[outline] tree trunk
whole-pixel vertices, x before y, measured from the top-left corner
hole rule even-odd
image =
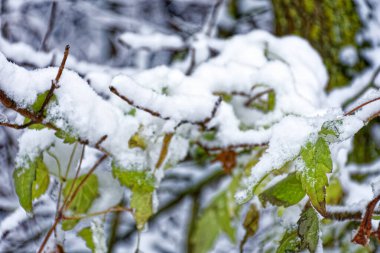
[[[352,0],[309,0],[305,1],[283,0],[272,0],[275,19],[274,24],[274,30],[277,36],[292,34],[300,36],[308,40],[311,44],[321,55],[329,73],[330,79],[327,88],[328,91],[336,87],[340,87],[348,84],[351,77],[365,66],[364,60],[360,60],[350,66],[346,65],[341,62],[340,57],[343,49],[351,48],[357,51],[357,47],[356,36],[362,25],[354,4]]]

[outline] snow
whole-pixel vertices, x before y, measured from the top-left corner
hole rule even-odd
[[[155,32],[147,34],[139,34],[127,32],[120,35],[119,39],[122,43],[134,49],[138,49],[141,48],[151,50],[170,49],[174,49],[178,50],[184,47],[184,42],[180,37],[173,35],[168,35]]]

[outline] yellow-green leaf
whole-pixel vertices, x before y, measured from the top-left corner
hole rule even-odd
[[[28,161],[28,166],[24,167],[19,167],[14,171],[13,176],[15,187],[16,193],[19,199],[21,206],[28,212],[32,212],[32,201],[40,196],[45,193],[48,187],[49,183],[49,175],[46,167],[40,156],[33,161]]]
[[[134,210],[134,216],[136,223],[136,225],[139,230],[143,229],[145,224],[153,213],[153,193],[155,189],[155,180],[152,174],[142,171],[125,170],[113,164],[112,168],[113,176],[124,186],[128,187],[132,191],[131,206]]]
[[[332,172],[332,163],[330,151],[329,147],[325,139],[319,137],[315,144],[308,142],[306,146],[301,149],[301,157],[304,163],[304,167],[298,173],[298,175],[302,184],[302,187],[306,192],[309,197],[311,202],[316,209],[321,213],[325,213],[325,190],[328,183],[328,179],[326,174]]]
[[[287,177],[280,181],[276,184],[267,189],[259,195],[259,199],[263,204],[265,206],[267,202],[277,206],[282,206],[287,207],[296,204],[303,199],[305,195],[305,191],[303,190],[301,182],[297,178],[296,173],[290,173]]]
[[[92,174],[88,178],[82,186],[74,198],[69,208],[74,215],[81,214],[85,214],[90,208],[93,202],[99,195],[98,190],[98,179],[96,175]],[[62,224],[62,228],[65,230],[70,230],[75,227],[79,220],[65,220]],[[74,182],[74,178],[67,181],[63,190],[63,195],[66,200],[71,188]],[[74,190],[80,183],[84,179],[85,175],[84,175],[77,178],[74,185]]]
[[[87,247],[93,252],[95,252],[95,246],[93,241],[92,232],[91,228],[90,227],[86,227],[84,228],[78,232],[78,236],[80,236],[85,242]]]

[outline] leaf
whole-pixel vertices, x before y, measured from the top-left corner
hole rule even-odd
[[[25,211],[30,212],[32,211],[32,188],[35,177],[36,171],[36,167],[34,166],[30,166],[26,168],[21,167],[16,169],[13,174],[13,177],[15,186],[15,190],[18,197],[21,205],[25,210]]]
[[[276,184],[267,189],[258,196],[260,200],[264,206],[269,202],[273,205],[287,207],[296,204],[304,198],[306,192],[302,188],[302,184],[297,178],[296,173],[291,173],[285,178]]]
[[[155,180],[153,176],[144,171],[139,171],[127,170],[120,168],[113,164],[112,168],[113,176],[118,179],[120,183],[125,186],[132,190],[131,206],[134,210],[134,216],[136,223],[136,225],[139,230],[143,229],[145,224],[153,213],[153,193],[155,189]]]
[[[59,129],[59,130],[56,131],[55,134],[56,137],[65,140],[62,142],[66,143],[71,144],[76,142],[77,140],[78,139],[74,136],[73,136],[69,133]]]
[[[140,149],[145,150],[147,146],[146,141],[137,133],[136,133],[129,139],[128,144],[128,145],[130,149],[135,148],[142,148]]]
[[[298,234],[301,239],[301,249],[308,248],[312,253],[316,251],[318,245],[320,225],[318,215],[312,207],[307,208],[309,209],[304,210],[301,214],[300,218],[298,221]]]
[[[93,202],[99,195],[98,190],[98,179],[96,175],[92,174],[88,178],[82,186],[74,198],[70,206],[69,205],[69,210],[71,210],[73,214],[85,214],[90,208]],[[65,220],[62,224],[63,230],[70,230],[75,227],[79,220]],[[67,181],[63,190],[63,195],[65,199],[67,198],[71,188],[74,182],[74,178]],[[86,176],[86,174],[77,178],[74,185],[74,190]]]
[[[38,123],[37,124],[33,124],[28,127],[29,129],[40,130],[44,129],[46,127],[42,124]],[[26,124],[30,122],[31,120],[29,118],[25,118],[23,124]]]
[[[43,162],[42,158],[39,158],[35,161],[36,165],[36,177],[34,181],[33,180],[32,191],[32,198],[33,200],[38,198],[46,192],[50,183],[50,179],[49,172],[46,166]]]
[[[331,143],[339,141],[340,132],[339,131],[339,125],[340,127],[343,123],[343,121],[341,120],[334,120],[332,121],[328,121],[324,122],[321,129],[319,133],[319,136],[325,139],[326,141]]]
[[[218,194],[211,202],[209,206],[205,208],[197,221],[196,220],[194,231],[191,237],[191,241],[194,246],[194,252],[205,253],[209,251],[214,244],[219,235],[223,232],[229,237],[232,242],[236,242],[235,228],[232,223],[234,218],[239,210],[239,206],[236,205],[233,197],[239,185],[240,176],[236,176],[232,181],[227,189]]]
[[[32,212],[32,201],[37,198],[41,196],[47,190],[49,183],[49,175],[46,167],[43,162],[41,157],[37,157],[35,161],[29,161],[27,167],[19,167],[14,171],[13,176],[15,187],[16,193],[19,199],[21,206],[28,212]]]
[[[252,237],[257,231],[259,227],[259,222],[260,214],[255,204],[252,204],[246,215],[243,224],[244,229],[245,227],[246,232],[243,239],[240,244],[240,251],[243,252],[243,248],[245,244],[249,237]]]
[[[297,230],[288,230],[290,231],[286,231],[281,240],[277,249],[276,253],[280,253],[299,252],[300,250],[301,245],[301,241],[297,233]]]
[[[213,246],[220,233],[220,227],[218,219],[215,212],[211,211],[205,211],[201,217],[197,222],[196,226],[196,230],[191,238],[191,241],[194,246],[194,252],[201,253],[207,253]]]
[[[93,252],[95,252],[95,246],[94,244],[92,235],[93,235],[92,231],[90,227],[86,227],[84,228],[78,232],[78,236],[79,236],[86,242],[86,246]]]
[[[344,192],[340,182],[337,178],[333,178],[332,180],[331,178],[328,186],[326,189],[326,203],[330,205],[339,205],[343,197]]]
[[[323,138],[319,137],[315,144],[308,142],[305,147],[301,148],[301,157],[305,165],[303,169],[299,171],[297,175],[298,175],[302,183],[302,187],[306,192],[310,198],[311,202],[316,209],[321,213],[325,213],[326,209],[325,196],[325,189],[328,184],[328,179],[326,174],[332,172],[332,163],[330,151],[329,147],[327,143]]]

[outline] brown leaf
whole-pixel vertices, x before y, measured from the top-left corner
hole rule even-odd
[[[237,156],[236,152],[232,150],[223,150],[223,151],[219,153],[213,161],[214,162],[218,161],[222,163],[223,167],[223,169],[225,172],[226,173],[231,173],[233,169],[236,165],[237,164],[236,160],[236,156]]]

